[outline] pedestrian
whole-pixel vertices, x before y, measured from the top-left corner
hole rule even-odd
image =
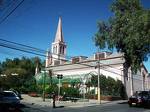
[[[56,108],[55,101],[56,96],[54,92],[52,94],[53,104],[53,108]]]

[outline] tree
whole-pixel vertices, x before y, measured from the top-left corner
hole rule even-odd
[[[98,83],[98,76],[96,75],[92,75],[91,80],[91,85],[95,87],[97,87]]]
[[[35,85],[35,78],[34,80],[35,68],[37,63],[33,61],[34,58],[29,59],[31,58],[22,57],[21,59],[17,58],[11,59],[7,59],[1,63],[0,64],[0,72],[1,74],[5,74],[6,75],[5,77],[1,77],[0,82],[0,83],[3,87],[3,89],[16,88],[23,88],[27,90],[29,89],[33,89],[33,88]],[[15,73],[19,75],[15,76],[12,76],[12,74],[16,74]],[[32,85],[33,85],[32,88],[28,88]],[[41,65],[41,63],[39,60],[39,65]],[[37,56],[36,58],[38,59]]]
[[[131,69],[135,74],[140,67],[143,61],[147,61],[150,54],[150,10],[148,9],[144,9],[140,3],[140,1],[138,0],[117,0],[112,4],[111,9],[111,11],[115,14],[106,22],[99,22],[98,25],[98,31],[95,35],[95,40],[96,46],[98,46],[103,49],[107,47],[109,49],[113,50],[113,48],[116,48],[118,52],[120,52],[124,54],[125,61],[125,65],[127,68],[131,67]]]
[[[108,76],[107,81],[107,85],[106,90],[108,95],[115,95],[113,94],[118,92],[116,90],[115,92],[115,88],[114,90],[116,82],[113,78]]]
[[[41,73],[40,72],[41,68],[40,70],[41,66],[41,62],[40,64],[41,60],[38,58],[40,57],[34,57],[33,59],[36,67],[35,74]]]
[[[39,57],[34,57],[33,59],[36,66],[40,68],[42,67],[41,61]]]

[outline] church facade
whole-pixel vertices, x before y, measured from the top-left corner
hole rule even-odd
[[[135,91],[144,90],[149,90],[150,88],[149,75],[147,70],[144,65],[142,65],[140,70],[136,73],[138,74],[132,74],[132,72],[130,69],[126,70],[125,66],[124,68],[124,63],[125,61],[123,57],[123,54],[119,53],[103,52],[98,52],[94,54],[93,53],[90,57],[84,56],[80,56],[72,57],[69,59],[66,58],[67,46],[64,40],[62,28],[62,21],[60,16],[58,23],[57,29],[54,41],[51,46],[51,48],[46,54],[46,70],[51,70],[54,76],[62,73],[63,77],[75,79],[80,78],[83,82],[84,83],[91,78],[92,75],[98,75],[99,72],[107,77],[109,76],[110,77],[114,78],[116,80],[120,80],[124,84],[128,96],[132,95]]]

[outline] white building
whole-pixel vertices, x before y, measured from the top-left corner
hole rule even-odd
[[[117,79],[122,81],[126,88],[127,95],[129,96],[133,94],[133,92],[140,90],[149,90],[150,88],[150,81],[148,72],[143,64],[141,67],[141,70],[138,71],[137,74],[131,75],[131,70],[126,70],[124,67],[124,63],[125,61],[123,57],[123,54],[119,53],[103,52],[98,52],[94,54],[90,57],[82,56],[73,57],[69,60],[66,59],[66,44],[64,41],[62,29],[62,21],[60,17],[59,20],[56,34],[54,42],[53,41],[51,51],[50,51],[47,52],[46,65],[47,70],[52,70],[55,76],[57,74],[61,74],[65,77],[71,77],[75,78],[79,77],[84,80],[85,79],[90,77],[90,75],[85,75],[88,74],[93,74],[97,75],[98,74],[98,70],[97,63],[99,60],[100,64],[100,74],[102,74],[106,76],[109,76],[117,80]]]

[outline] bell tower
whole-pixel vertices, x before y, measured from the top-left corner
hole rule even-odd
[[[48,60],[46,65],[48,66],[49,65],[56,65],[63,64],[64,63],[66,59],[65,60],[66,54],[66,43],[64,41],[62,29],[62,20],[60,16],[59,19],[56,33],[54,41],[52,44],[51,49],[51,54],[48,56],[46,56],[51,58],[47,59]]]
[[[56,33],[54,42],[52,44],[52,49],[51,50],[53,54],[57,54],[62,56],[65,55],[66,55],[66,45],[64,41],[62,29],[62,21],[60,16],[59,19],[59,20]]]

